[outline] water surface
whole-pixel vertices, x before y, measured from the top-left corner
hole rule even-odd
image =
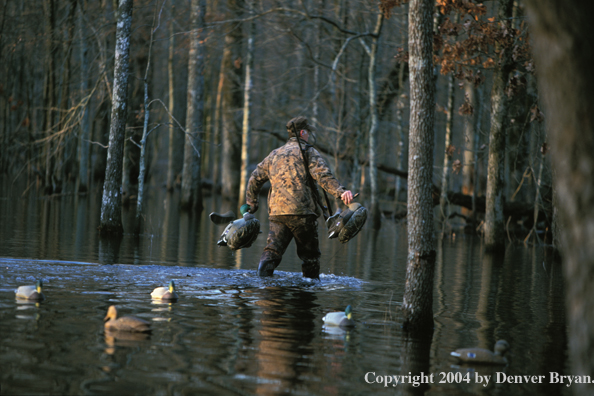
[[[502,259],[484,255],[479,239],[461,235],[439,241],[434,293],[435,328],[431,339],[402,334],[399,311],[404,285],[406,258],[406,226],[385,220],[379,233],[366,228],[348,245],[322,238],[322,274],[320,282],[301,279],[299,262],[292,243],[273,279],[259,279],[255,273],[268,229],[265,206],[258,213],[264,233],[252,247],[235,253],[215,245],[222,228],[208,222],[208,212],[228,210],[218,200],[208,199],[201,217],[179,213],[177,199],[156,188],[149,194],[143,234],[137,237],[126,233],[121,243],[99,240],[97,233],[100,207],[99,193],[83,197],[66,196],[53,199],[22,198],[6,188],[0,198],[0,379],[1,394],[284,394],[307,395],[387,393],[545,395],[569,394],[567,386],[548,384],[549,371],[567,374],[566,335],[561,268],[544,248],[510,246]],[[506,368],[457,366],[447,355],[456,348],[471,346],[490,348],[501,337],[512,345]],[[103,320],[108,307],[115,303],[122,315],[131,314],[153,322],[150,336],[104,333]],[[434,375],[435,384],[389,387],[364,381],[379,376],[421,372]],[[545,384],[493,384],[494,377],[487,388],[473,382],[477,375],[493,375],[498,371],[511,375],[547,375]],[[329,311],[342,310],[351,303],[358,326],[350,331],[323,327],[322,317]],[[31,283],[43,278],[47,300],[38,304],[22,303],[13,298],[16,286]],[[173,304],[154,303],[150,298],[151,290],[174,279],[181,299]],[[134,214],[126,209],[125,229]],[[469,372],[471,383],[460,381]]]

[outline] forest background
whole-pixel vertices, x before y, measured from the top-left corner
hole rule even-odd
[[[365,1],[219,1],[194,3],[206,10],[193,20],[192,1],[134,1],[129,40],[129,73],[122,178],[122,203],[140,206],[139,179],[170,190],[183,187],[183,167],[199,166],[199,174],[186,178],[190,195],[180,194],[184,208],[200,208],[202,194],[221,194],[234,208],[243,201],[245,183],[255,165],[286,140],[285,123],[294,116],[306,115],[317,127],[316,146],[326,158],[340,181],[354,191],[361,191],[364,202],[371,210],[372,225],[378,229],[382,218],[405,218],[409,110],[408,53],[408,3]],[[497,125],[504,140],[497,145],[504,183],[500,186],[505,204],[500,240],[526,240],[537,235],[536,226],[548,232],[553,221],[550,165],[530,51],[527,25],[522,2],[507,1],[507,17],[499,17],[499,2],[437,1],[433,19],[436,102],[434,167],[434,201],[442,218],[462,217],[470,232],[481,232],[486,204],[490,134]],[[116,41],[117,1],[48,0],[17,2],[5,0],[1,8],[0,38],[0,171],[24,186],[23,194],[54,196],[102,189],[106,171],[112,103]],[[198,39],[198,67],[204,79],[199,98],[202,117],[196,131],[188,127],[188,70],[193,31]],[[501,103],[501,119],[493,122],[492,103]],[[505,89],[495,89],[499,74],[505,73]]]

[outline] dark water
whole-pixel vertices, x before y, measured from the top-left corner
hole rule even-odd
[[[273,279],[261,279],[254,275],[268,229],[265,207],[258,212],[264,233],[251,248],[235,253],[214,245],[223,228],[209,223],[207,213],[227,209],[211,198],[201,218],[180,214],[173,199],[155,187],[149,197],[144,234],[137,238],[126,234],[120,245],[99,241],[97,233],[101,198],[96,194],[86,198],[67,196],[51,200],[19,197],[6,187],[0,195],[0,393],[5,394],[283,394],[307,395],[393,393],[412,394],[567,395],[570,388],[549,382],[549,371],[568,375],[561,268],[543,248],[509,247],[504,258],[496,259],[483,255],[480,240],[462,236],[438,242],[434,297],[435,328],[431,339],[403,335],[399,310],[403,294],[406,260],[406,226],[385,221],[379,233],[366,229],[346,246],[322,238],[322,282],[302,280],[293,244]],[[473,346],[490,348],[501,337],[512,344],[507,367],[459,367],[447,356],[455,348]],[[124,314],[132,314],[152,322],[153,331],[150,336],[103,333],[103,317],[112,303]],[[369,384],[364,380],[382,376],[422,372],[433,375],[433,384],[416,386]],[[349,331],[323,327],[322,317],[329,311],[343,310],[348,303],[353,306],[357,327]],[[13,291],[18,285],[33,284],[37,278],[43,278],[47,300],[37,305],[16,302]],[[181,297],[175,304],[156,304],[149,299],[151,290],[174,279]],[[546,375],[542,384],[494,384],[496,371],[512,375]],[[488,387],[476,383],[476,376],[493,375]]]

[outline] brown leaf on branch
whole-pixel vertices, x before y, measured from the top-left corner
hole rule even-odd
[[[461,166],[461,161],[458,159],[456,159],[452,164],[452,169],[455,174],[457,174],[460,172],[462,165]]]
[[[530,110],[531,114],[530,122],[536,121],[540,123],[541,122],[544,120],[544,115],[540,110],[537,104],[534,104]]]
[[[450,144],[446,149],[446,155],[449,157],[451,157],[454,153],[456,149],[456,147],[455,146]]]
[[[397,49],[398,54],[394,57],[397,62],[402,63],[408,63],[409,58],[409,54],[408,51],[403,51],[405,50],[401,47],[400,47],[398,48]]]
[[[388,19],[390,18],[392,9],[395,7],[400,6],[401,4],[406,2],[406,0],[380,0],[379,8],[382,13],[383,13],[385,18]]]
[[[467,115],[469,116],[473,114],[474,110],[473,106],[470,103],[468,99],[468,97],[467,96],[465,102],[461,105],[458,111],[459,115],[463,116]]]
[[[488,58],[484,63],[483,61],[483,66],[485,69],[494,67],[495,66],[495,62],[492,58]]]

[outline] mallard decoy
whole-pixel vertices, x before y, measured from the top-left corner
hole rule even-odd
[[[344,312],[334,312],[326,314],[323,318],[324,323],[327,325],[334,326],[347,327],[351,327],[355,326],[355,322],[352,318],[352,309],[349,304]]]
[[[177,293],[175,291],[175,285],[172,279],[169,283],[168,287],[161,287],[155,288],[151,294],[151,298],[156,299],[175,301],[179,298]]]
[[[339,208],[336,213],[327,220],[329,239],[336,238],[338,237],[341,243],[346,243],[356,235],[361,229],[365,223],[367,216],[367,210],[360,203],[354,202],[350,204],[346,210],[342,211]]]
[[[136,332],[143,333],[151,331],[150,327],[151,323],[145,320],[131,316],[125,316],[117,319],[117,308],[113,305],[108,308],[107,316],[104,318],[105,324],[105,330],[118,331]]]
[[[458,349],[455,351],[450,353],[450,355],[465,363],[487,364],[498,365],[503,365],[507,364],[507,359],[503,356],[510,346],[508,342],[504,340],[500,340],[496,342],[494,349],[495,352],[485,349],[479,348],[468,348]]]
[[[256,239],[260,231],[260,223],[249,211],[251,207],[249,205],[245,204],[241,206],[240,210],[243,217],[228,224],[217,243],[220,246],[228,246],[231,250],[235,250],[250,247]]]
[[[362,228],[366,221],[367,217],[367,209],[358,203],[351,203],[348,210],[354,212],[346,220],[344,227],[340,230],[339,235],[339,240],[342,244],[346,243],[356,236]]]
[[[18,299],[35,300],[39,301],[46,299],[42,291],[42,280],[37,280],[36,285],[26,286],[19,286],[15,292]]]

